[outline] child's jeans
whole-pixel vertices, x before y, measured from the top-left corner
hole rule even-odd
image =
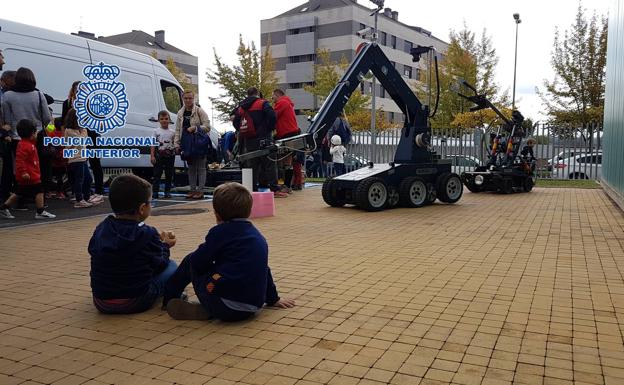
[[[208,313],[211,318],[216,318],[228,322],[233,322],[247,319],[255,314],[252,312],[240,311],[231,309],[224,304],[220,297],[209,293],[206,288],[208,280],[207,275],[198,276],[193,273],[191,265],[190,256],[186,256],[174,274],[167,283],[165,288],[164,299],[165,304],[171,299],[180,297],[183,291],[189,283],[192,283],[195,292],[201,304]]]
[[[342,175],[346,173],[346,168],[344,163],[338,163],[334,162],[333,165],[336,177]]]
[[[139,297],[128,299],[123,299],[103,300],[93,297],[94,305],[101,313],[108,314],[130,314],[143,312],[151,308],[155,302],[164,292],[166,283],[176,270],[177,266],[176,261],[170,260],[165,269],[157,275],[153,277],[146,293]]]
[[[165,193],[167,194],[170,192],[174,171],[175,156],[156,156],[156,162],[154,166],[153,182],[152,189],[153,195],[157,196],[159,192],[160,188],[160,181],[163,171],[165,175]]]
[[[72,189],[77,202],[84,200],[88,201],[90,197],[91,193],[91,187],[92,179],[89,168],[86,161],[80,161],[68,164],[73,175]]]

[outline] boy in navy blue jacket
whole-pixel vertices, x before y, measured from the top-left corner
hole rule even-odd
[[[213,197],[213,204],[217,225],[210,230],[202,244],[195,251],[184,258],[177,270],[167,283],[164,298],[164,306],[171,317],[175,319],[204,319],[217,318],[224,321],[239,321],[250,317],[262,308],[264,304],[285,308],[293,307],[296,303],[290,299],[280,299],[273,281],[268,262],[268,246],[265,239],[249,220],[252,204],[252,197],[249,191],[239,183],[227,183],[216,188]],[[191,282],[201,304],[188,302],[180,298],[184,289]]]
[[[168,232],[159,233],[156,229],[142,223],[151,213],[151,185],[146,181],[134,175],[120,175],[114,179],[110,187],[109,201],[115,215],[109,216],[97,226],[91,239],[88,248],[91,258],[91,283],[94,305],[100,312],[108,314],[126,314],[142,312],[152,307],[157,298],[163,295],[165,283],[174,272],[177,266],[175,262],[169,259],[170,249],[176,242],[175,234]]]

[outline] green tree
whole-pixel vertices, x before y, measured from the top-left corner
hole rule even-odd
[[[304,86],[304,90],[319,98],[319,105],[323,103],[328,96],[334,89],[350,64],[344,55],[339,62],[332,61],[330,51],[325,49],[319,49],[317,52],[317,64],[314,65],[314,81],[313,85],[308,85]],[[345,113],[349,116],[366,108],[370,102],[370,97],[363,94],[358,88],[352,94],[344,109]]]
[[[257,87],[264,97],[269,97],[277,86],[277,81],[274,71],[274,59],[272,58],[270,41],[262,54],[257,50],[254,41],[246,45],[240,35],[239,40],[239,46],[237,50],[238,64],[230,66],[224,62],[214,49],[215,71],[208,69],[206,73],[208,82],[219,86],[222,91],[219,96],[210,98],[215,110],[219,112],[219,120],[228,121],[230,114],[234,109],[247,95],[247,89],[251,87]]]
[[[168,70],[180,84],[185,91],[189,90],[194,92],[196,98],[198,98],[198,87],[191,82],[189,76],[176,65],[172,56],[167,56],[165,65]],[[177,112],[181,108],[180,97],[173,89],[170,89],[164,94],[165,104],[170,111]],[[151,56],[158,60],[158,54],[156,50],[152,51]]]
[[[552,81],[544,80],[544,91],[535,88],[543,102],[551,122],[562,128],[560,134],[564,136],[572,136],[579,132],[592,138],[594,128],[589,123],[602,121],[603,116],[605,85],[607,38],[607,18],[603,16],[598,16],[594,13],[589,22],[581,3],[579,4],[575,20],[569,30],[565,30],[563,37],[556,29],[551,62],[555,75]]]
[[[323,103],[328,96],[334,89],[350,64],[344,55],[339,62],[332,61],[330,51],[325,49],[319,49],[317,52],[317,63],[314,67],[314,81],[313,85],[304,86],[304,90],[319,98],[319,105]],[[344,109],[348,121],[354,131],[361,131],[370,130],[371,124],[371,116],[370,105],[371,97],[362,93],[360,89],[356,89],[352,94]],[[383,130],[394,126],[386,120],[382,109],[378,109],[376,115],[376,126],[377,130]],[[316,111],[309,111],[313,115]]]
[[[498,57],[486,29],[482,30],[481,38],[477,41],[475,33],[470,31],[466,25],[459,32],[451,31],[449,37],[450,42],[446,52],[439,64],[440,98],[437,114],[431,122],[434,131],[444,130],[450,127],[458,127],[467,130],[499,123],[497,116],[491,111],[470,112],[471,103],[460,97],[457,92],[469,95],[470,91],[458,86],[460,80],[465,80],[476,88],[479,94],[486,94],[501,111],[509,104],[509,98],[506,92],[501,93],[500,88],[494,80]],[[435,80],[429,82],[434,75],[433,66],[427,63],[427,70],[423,71],[423,81],[414,87],[421,101],[427,101],[429,97],[428,84],[435,84]]]

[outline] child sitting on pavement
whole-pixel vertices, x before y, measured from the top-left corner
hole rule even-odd
[[[11,194],[7,201],[0,205],[0,217],[8,219],[12,219],[16,218],[9,212],[9,207],[17,203],[20,198],[30,198],[34,196],[36,207],[35,219],[54,219],[56,216],[46,211],[44,207],[44,195],[41,177],[39,158],[36,147],[37,130],[34,122],[28,119],[22,119],[17,123],[16,128],[18,134],[21,138],[17,146],[15,162],[15,174],[18,187],[16,193]]]
[[[146,181],[134,175],[120,175],[114,179],[110,186],[109,201],[114,214],[109,216],[97,226],[89,243],[88,250],[91,257],[91,283],[94,305],[101,312],[107,314],[126,314],[143,312],[152,307],[158,297],[163,295],[165,284],[177,267],[176,263],[170,259],[170,248],[176,244],[176,236],[170,232],[158,232],[156,228],[144,224],[144,220],[149,217],[151,210],[151,185]]]
[[[218,318],[223,321],[238,321],[251,317],[266,304],[283,308],[290,308],[296,305],[293,299],[281,299],[278,295],[268,264],[268,246],[265,239],[249,220],[253,201],[251,193],[239,183],[225,183],[216,188],[213,197],[213,206],[217,223],[208,233],[204,242],[192,253],[186,256],[166,286],[163,305],[172,318],[181,320]],[[185,288],[191,282],[200,303],[193,303],[180,299]]]

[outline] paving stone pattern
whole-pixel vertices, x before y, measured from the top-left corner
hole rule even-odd
[[[515,384],[624,384],[624,250],[624,216],[600,190],[536,189],[530,194],[502,195],[466,193],[458,204],[370,213],[325,207],[318,189],[310,189],[276,201],[278,216],[255,221],[270,243],[270,262],[281,295],[296,298],[298,307],[288,310],[265,309],[253,320],[232,324],[213,321],[173,321],[158,306],[145,313],[128,316],[100,316],[91,304],[87,243],[100,217],[32,227],[0,230],[0,384],[129,384],[261,384],[288,385],[337,384],[473,384],[492,385]],[[177,262],[200,243],[214,222],[212,211],[189,215],[161,215],[148,220],[154,227],[176,231],[179,241],[172,253]],[[211,208],[207,202],[177,208]]]

